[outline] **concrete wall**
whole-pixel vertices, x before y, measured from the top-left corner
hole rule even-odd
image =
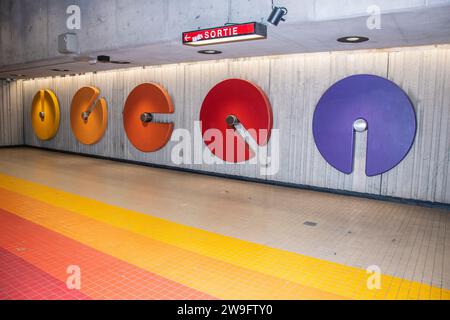
[[[279,172],[274,176],[262,176],[258,166],[248,164],[224,165],[180,165],[185,168],[283,182],[366,193],[446,203],[450,202],[450,49],[425,47],[398,51],[348,52],[320,53],[171,65],[97,73],[78,76],[29,80],[23,82],[25,114],[25,142],[29,145],[145,162],[175,167],[169,158],[175,142],[171,142],[162,150],[148,154],[137,151],[128,141],[123,130],[122,111],[126,97],[135,86],[143,82],[156,82],[162,84],[169,92],[175,105],[175,114],[160,116],[160,120],[174,121],[176,128],[187,128],[193,131],[193,122],[197,120],[202,102],[208,91],[219,81],[232,77],[247,79],[257,84],[268,94],[274,112],[274,127],[280,130],[281,148],[280,153],[281,163]],[[368,178],[364,173],[365,145],[364,136],[357,138],[355,170],[351,175],[342,174],[326,163],[315,146],[312,135],[312,117],[315,106],[326,89],[338,79],[357,73],[375,74],[391,79],[407,92],[415,107],[418,123],[417,137],[410,153],[397,167],[382,175]],[[71,99],[75,92],[83,85],[96,85],[109,103],[109,124],[105,137],[95,146],[85,146],[78,143],[72,134],[70,128],[69,111]],[[62,109],[61,126],[57,135],[52,141],[40,142],[33,133],[28,111],[34,94],[41,88],[50,88],[56,92]]]
[[[22,82],[18,81],[8,82],[10,81],[0,80],[0,146],[20,145],[24,143],[23,134],[23,112],[22,89]]]

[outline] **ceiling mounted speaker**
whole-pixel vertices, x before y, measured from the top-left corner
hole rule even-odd
[[[213,154],[225,161],[230,162],[242,162],[251,159],[255,154],[241,133],[246,133],[250,135],[255,143],[256,147],[266,145],[270,137],[273,120],[271,105],[263,90],[254,84],[248,81],[240,79],[229,79],[219,83],[209,91],[203,102],[200,113],[200,118],[203,137],[205,143]],[[212,129],[220,130],[222,141],[211,141],[208,136],[207,132]]]
[[[167,91],[159,85],[154,83],[143,83],[132,90],[126,100],[123,115],[123,122],[126,134],[129,140],[134,147],[143,152],[153,152],[162,148],[166,145],[170,138],[174,127],[173,123],[166,123],[154,122],[154,114],[169,114],[174,112],[174,108],[170,97]]]
[[[88,86],[82,88],[77,91],[72,100],[70,114],[71,128],[74,135],[79,142],[83,144],[90,145],[94,144],[101,140],[107,128],[107,120],[108,116],[107,111],[107,104],[105,98],[98,99],[100,92],[97,88]]]
[[[39,90],[34,97],[32,104],[31,116],[32,126],[37,137],[41,140],[49,140],[53,138],[56,134],[58,130],[60,122],[60,110],[58,100],[55,94],[51,90],[45,89],[47,90]]]
[[[318,103],[313,116],[313,134],[316,145],[321,154],[328,163],[338,170],[349,175],[353,170],[354,146],[354,138],[356,133],[367,131],[366,176],[375,176],[388,171],[400,163],[408,153],[414,141],[416,132],[416,120],[414,108],[405,92],[393,82],[384,78],[373,75],[354,75],[341,80],[330,87],[323,95]]]

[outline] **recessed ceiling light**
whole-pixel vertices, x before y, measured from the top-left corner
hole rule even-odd
[[[218,50],[206,49],[208,50],[202,50],[198,51],[198,53],[203,54],[220,54],[223,52]]]
[[[361,36],[345,36],[347,37],[342,37],[337,39],[338,42],[347,43],[358,43],[365,42],[369,40],[369,38]]]

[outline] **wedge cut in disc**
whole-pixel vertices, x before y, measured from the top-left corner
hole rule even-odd
[[[347,77],[333,84],[321,97],[316,107],[313,118],[313,134],[315,143],[320,153],[327,162],[336,169],[346,174],[351,174],[353,170],[355,133],[359,130],[367,130],[366,169],[366,176],[374,176],[382,174],[397,166],[406,156],[414,143],[416,132],[416,116],[414,108],[407,94],[392,81],[375,75],[365,74],[360,74]]]
[[[98,99],[100,92],[96,87],[87,86],[78,90],[72,99],[70,115],[71,125],[72,132],[78,141],[83,144],[90,145],[94,144],[100,141],[102,137],[103,137],[107,127],[107,119],[108,115],[107,110],[107,104],[105,98]]]
[[[33,129],[37,137],[41,140],[49,140],[53,138],[56,134],[58,130],[60,122],[60,110],[58,100],[55,94],[51,90],[47,89],[43,89],[38,91],[34,97],[32,104],[31,116],[32,124]]]
[[[267,144],[270,138],[273,122],[272,109],[269,101],[264,91],[254,84],[248,81],[240,79],[227,79],[214,86],[208,93],[203,102],[200,113],[200,117],[203,139],[205,143],[213,154],[225,161],[230,162],[242,162],[251,159],[255,154],[243,137],[239,133],[231,124],[231,120],[238,122],[250,135],[259,146],[263,146]],[[211,137],[217,129],[221,134],[221,141]]]
[[[143,83],[133,89],[127,98],[123,113],[123,122],[126,134],[132,145],[137,149],[143,152],[154,152],[164,147],[170,139],[174,127],[173,123],[146,122],[142,120],[144,114],[168,114],[174,112],[174,108],[170,97],[167,91],[160,85],[153,83]]]

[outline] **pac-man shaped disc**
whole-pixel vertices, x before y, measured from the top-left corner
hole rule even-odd
[[[367,139],[366,164],[366,176],[374,176],[387,172],[401,162],[408,153],[415,139],[416,127],[415,111],[407,95],[394,83],[382,77],[371,75],[354,75],[341,80],[336,83],[327,90],[321,98],[315,110],[313,120],[313,134],[317,148],[328,163],[341,172],[349,174],[353,171],[354,145],[354,136],[356,131],[368,130]]]
[[[60,121],[60,110],[58,100],[55,94],[51,90],[45,89],[47,90],[39,90],[34,97],[32,104],[31,117],[32,122],[32,126],[37,137],[41,140],[49,140],[53,138],[56,134],[58,130]]]
[[[239,162],[246,161],[253,157],[254,153],[240,133],[240,130],[233,130],[235,122],[240,124],[250,135],[259,147],[266,144],[269,140],[273,122],[272,110],[270,103],[263,90],[254,84],[248,81],[240,79],[227,79],[214,86],[208,93],[203,102],[200,113],[200,117],[203,139],[205,143],[214,155],[228,162]],[[207,133],[210,129],[218,129],[221,133],[222,141],[216,141],[217,136],[212,140]]]
[[[174,127],[173,123],[163,123],[153,122],[153,114],[158,113],[163,114],[174,113],[174,108],[171,99],[167,91],[159,85],[154,83],[143,83],[133,89],[127,98],[123,113],[123,120],[125,131],[130,142],[139,150],[145,152],[153,152],[158,150],[165,146],[169,140]]]
[[[82,88],[77,91],[72,100],[70,116],[72,131],[78,141],[84,144],[89,145],[97,143],[103,136],[107,127],[107,104],[105,98],[97,99],[100,93],[97,88],[88,86]]]

